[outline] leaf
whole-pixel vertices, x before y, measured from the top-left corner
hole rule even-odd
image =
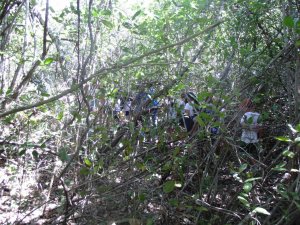
[[[295,156],[295,153],[292,152],[288,150],[284,150],[286,151],[283,151],[282,155],[287,157],[292,158]]]
[[[54,60],[53,58],[48,58],[43,61],[43,65],[45,65],[46,66],[51,64]]]
[[[45,92],[43,92],[42,91],[41,96],[48,97],[51,95]]]
[[[91,167],[92,166],[92,162],[88,159],[86,158],[85,157],[84,162],[86,165],[86,166]]]
[[[101,22],[107,27],[111,29],[115,26],[110,22],[110,21],[102,19]]]
[[[61,121],[63,117],[64,114],[62,110],[61,113],[60,111],[57,117],[57,120]]]
[[[53,7],[50,6],[49,8],[52,13],[55,13],[55,9],[54,11]]]
[[[291,124],[288,124],[289,129],[294,133],[297,133],[297,130],[293,128]]]
[[[132,20],[133,20],[138,16],[140,15],[142,11],[140,10],[139,10],[132,16]]]
[[[289,137],[279,136],[277,137],[275,137],[275,139],[280,141],[287,142],[292,142],[292,141]]]
[[[238,198],[242,204],[248,208],[250,207],[250,205],[248,201],[248,200],[241,196],[238,196]]]
[[[141,162],[137,162],[136,166],[138,166],[136,167],[142,171],[145,171],[146,169],[146,168],[145,164]]]
[[[19,152],[19,156],[21,156],[25,154],[27,150],[28,149],[24,149]]]
[[[170,205],[174,207],[176,207],[180,204],[179,203],[178,199],[170,199],[169,202]]]
[[[38,153],[35,149],[32,153],[33,156],[37,161],[38,159],[39,154]]]
[[[257,180],[259,180],[263,178],[261,177],[258,177],[254,178],[250,178],[246,180],[245,179],[245,183],[250,182]]]
[[[69,158],[68,153],[67,155],[66,149],[62,148],[61,148],[58,153],[58,155],[59,159],[63,162],[66,162]]]
[[[175,187],[175,181],[168,181],[166,182],[165,182],[163,186],[163,190],[165,193],[169,193],[173,191]]]
[[[12,93],[12,89],[8,88],[6,92],[7,97],[8,96]]]
[[[101,14],[107,16],[109,16],[113,13],[109,10],[106,9],[102,11]]]
[[[154,225],[154,222],[152,218],[148,218],[150,219],[147,219],[146,225]]]
[[[88,175],[89,173],[89,169],[85,167],[81,168],[79,173],[82,175]]]
[[[92,16],[94,17],[98,17],[99,15],[99,11],[95,9],[93,9],[92,12]]]
[[[295,138],[294,142],[296,143],[300,143],[300,137],[296,137],[298,138]]]
[[[125,27],[125,28],[130,29],[132,28],[132,24],[128,22],[125,22],[121,24]]]
[[[243,165],[240,165],[239,170],[240,173],[244,171],[247,167],[249,165],[245,164],[241,164]]]
[[[248,182],[244,184],[243,188],[246,193],[249,193],[251,190],[253,186],[252,183]]]
[[[207,208],[203,206],[198,206],[200,207],[196,207],[196,211],[197,210],[200,212],[206,212],[209,210]]]
[[[288,27],[291,28],[294,26],[294,21],[292,17],[290,16],[286,16],[283,21],[283,24]]]
[[[277,167],[273,168],[272,169],[272,170],[279,171],[284,171],[287,169],[283,167],[286,165],[286,162],[283,162],[281,163],[275,166]]]
[[[300,124],[297,124],[295,128],[300,134]]]
[[[146,195],[144,193],[140,193],[138,196],[138,199],[142,202],[144,202],[146,199]]]
[[[259,207],[255,208],[252,212],[257,213],[255,212],[266,215],[271,215],[266,209]]]

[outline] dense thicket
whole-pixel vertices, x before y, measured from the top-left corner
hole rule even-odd
[[[176,1],[162,0],[153,1],[147,8],[137,4],[129,6],[122,1],[104,0],[72,1],[62,10],[55,9],[50,0],[9,0],[1,2],[0,9],[0,160],[0,207],[2,224],[141,224],[296,224],[300,216],[300,165],[299,161],[300,119],[300,2],[295,0],[180,0]],[[181,94],[188,91],[195,92],[202,110],[214,105],[214,116],[201,112],[196,119],[200,129],[190,135],[169,117],[167,99],[179,99]],[[256,156],[244,150],[240,142],[241,130],[240,121],[242,114],[239,102],[246,98],[251,98],[261,116],[263,127],[260,133],[259,152]],[[116,119],[114,113],[117,100],[133,98],[131,117]],[[153,103],[152,99],[158,99],[160,103],[157,126],[152,124],[149,109]],[[141,104],[138,97],[142,93],[151,94],[151,98]],[[220,128],[217,136],[210,133],[213,127]]]

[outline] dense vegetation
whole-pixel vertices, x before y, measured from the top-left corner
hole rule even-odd
[[[8,0],[0,2],[0,202],[1,224],[221,224],[263,224],[296,225],[300,217],[300,159],[299,155],[300,125],[300,4],[297,0],[155,0],[146,8],[139,4],[127,6],[123,1],[105,0],[70,1],[69,5],[62,10],[57,10],[51,6],[51,0]],[[168,116],[168,107],[165,100],[169,98],[179,99],[184,91],[194,91],[202,108],[208,107],[207,99],[213,99],[215,117],[201,112],[196,119],[200,129],[190,135]],[[262,117],[263,127],[260,138],[258,159],[243,149],[240,142],[241,130],[240,121],[241,117],[240,102],[246,98],[251,98]],[[151,124],[149,111],[150,99],[144,102],[141,111],[134,110],[138,105],[136,95],[151,90],[152,98],[160,101],[157,127]],[[116,121],[113,114],[115,101],[119,98],[133,97],[132,117]],[[218,126],[220,131],[217,135],[211,135],[210,128]],[[144,122],[138,123],[141,116]]]

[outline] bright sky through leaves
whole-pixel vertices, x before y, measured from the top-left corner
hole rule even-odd
[[[118,3],[119,6],[120,4],[120,8],[125,11],[130,11],[133,5],[137,5],[135,4],[141,5],[145,8],[148,8],[151,3],[155,1],[153,0],[120,0]],[[76,1],[66,0],[49,0],[49,5],[56,11],[60,11],[66,7],[70,6],[70,2],[74,2],[75,5]]]

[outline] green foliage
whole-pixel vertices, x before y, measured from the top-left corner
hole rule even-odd
[[[243,204],[243,206],[247,207],[245,208],[250,208],[250,204],[248,200],[244,197],[242,196],[238,196],[239,201]]]
[[[113,23],[107,20],[102,19],[101,21],[104,25],[110,29],[112,29],[114,27]]]
[[[280,163],[273,168],[272,169],[272,170],[277,171],[286,171],[286,168],[285,167],[287,163],[286,162],[282,162]]]
[[[278,136],[280,137],[275,137],[275,139],[276,139],[283,142],[292,142],[292,140],[288,137]]]
[[[41,65],[47,66],[51,64],[54,60],[53,58],[47,58],[43,61],[42,61]]]
[[[260,207],[256,207],[252,212],[254,213],[258,213],[266,215],[272,215],[265,209]]]
[[[65,148],[61,148],[58,153],[58,155],[59,159],[63,162],[65,162],[69,160],[69,155],[68,157],[67,150]]]
[[[74,1],[62,11],[50,9],[46,47],[48,52],[37,68],[33,68],[33,64],[43,51],[43,20],[45,12],[36,7],[33,14],[31,4],[28,12],[16,4],[1,13],[5,26],[0,27],[3,36],[0,41],[1,69],[1,113],[20,108],[27,109],[32,103],[47,100],[23,113],[13,113],[1,119],[1,141],[5,157],[10,160],[22,156],[26,161],[23,167],[38,168],[43,162],[49,168],[56,168],[60,171],[69,166],[61,179],[76,181],[65,185],[71,202],[81,195],[90,206],[96,205],[92,212],[107,217],[102,213],[110,209],[115,217],[131,212],[135,217],[149,213],[147,224],[158,224],[162,214],[165,223],[240,224],[238,217],[225,213],[214,214],[215,207],[236,211],[238,216],[250,214],[259,222],[264,215],[269,215],[270,224],[281,220],[267,211],[275,207],[285,207],[286,202],[292,202],[296,210],[299,205],[299,195],[292,187],[292,178],[280,184],[274,183],[274,179],[281,181],[282,172],[298,173],[297,150],[300,140],[300,124],[289,127],[290,133],[271,134],[263,140],[260,156],[267,167],[256,172],[248,156],[241,155],[238,140],[239,130],[234,125],[238,118],[238,100],[254,95],[253,100],[267,128],[272,131],[288,121],[296,121],[295,94],[296,87],[294,81],[297,68],[294,45],[290,45],[300,31],[300,21],[294,17],[296,9],[284,1],[237,0],[219,1],[196,0],[154,1],[149,9],[137,5],[129,12],[120,7],[121,1],[95,1],[90,9],[86,1],[80,1],[80,13]],[[176,98],[184,91],[195,91],[202,108],[215,111],[214,115],[202,112],[196,118],[201,130],[193,135],[189,135],[172,120],[172,131],[164,106],[160,107],[158,128],[154,130],[148,123],[149,116],[145,110],[143,126],[136,126],[135,114],[125,122],[119,123],[112,116],[115,97],[133,97],[140,91],[147,91],[151,85],[164,94],[160,97],[162,103],[166,95]],[[78,215],[78,223],[89,224],[107,223],[105,221],[90,221],[97,219],[76,201],[76,206],[67,204],[65,193],[52,191],[61,209],[68,207],[68,212]],[[225,20],[219,27],[186,40],[219,20]],[[213,141],[207,128],[222,126],[222,131]],[[107,103],[89,111],[87,106],[91,101],[102,99]],[[257,197],[270,202],[265,209],[252,200]],[[192,195],[203,200],[203,206],[195,206]],[[112,147],[118,135],[123,132],[124,136]],[[23,205],[18,203],[16,208],[23,214]],[[213,97],[222,101],[213,101],[213,108],[208,101]],[[283,7],[293,16],[284,16]],[[173,46],[160,51],[155,50],[167,45]],[[69,161],[74,154],[80,154],[73,161]],[[220,106],[226,108],[225,112],[219,113]],[[43,192],[52,189],[45,185]],[[169,175],[165,180],[160,180],[163,175]],[[210,207],[205,206],[205,200],[209,201]],[[25,26],[26,15],[30,21]],[[59,224],[61,216],[55,215]],[[174,192],[182,186],[183,191]],[[175,207],[169,211],[165,206]],[[146,133],[146,138],[142,137],[141,132]],[[78,85],[84,79],[84,85]],[[72,222],[73,214],[68,219]],[[78,153],[76,149],[85,150]],[[80,25],[77,20],[80,14]],[[295,46],[300,44],[296,39]],[[58,158],[61,162],[53,162]],[[122,62],[128,63],[125,67]]]
[[[173,191],[175,188],[175,184],[176,182],[172,180],[168,181],[166,181],[163,185],[163,190],[165,193],[169,193]]]
[[[249,193],[251,190],[253,186],[251,182],[245,182],[243,188],[243,189],[245,193]]]
[[[283,24],[288,27],[291,28],[295,27],[294,26],[294,21],[292,17],[290,16],[286,16],[283,21]]]

